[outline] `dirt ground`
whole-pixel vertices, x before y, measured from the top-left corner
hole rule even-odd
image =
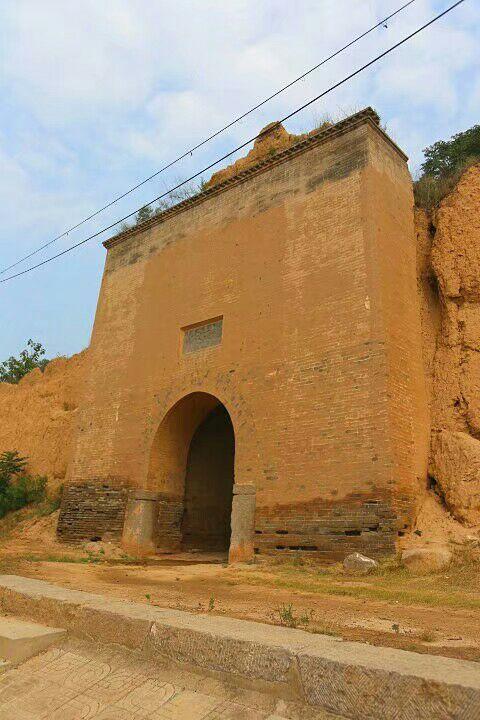
[[[59,585],[133,601],[194,612],[215,614],[304,628],[308,631],[339,635],[348,639],[480,661],[480,564],[477,553],[463,544],[457,546],[457,559],[447,570],[423,576],[413,575],[393,559],[382,563],[378,571],[366,577],[353,577],[344,574],[341,566],[322,566],[293,557],[281,562],[272,561],[242,566],[228,566],[222,557],[194,553],[174,556],[157,556],[142,562],[127,556],[117,546],[107,543],[90,543],[81,547],[68,546],[55,540],[56,513],[42,517],[27,512],[1,527],[0,571],[46,580]]]

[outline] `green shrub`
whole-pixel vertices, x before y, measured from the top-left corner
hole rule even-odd
[[[45,499],[47,478],[39,476],[29,476],[25,475],[15,479],[0,496],[0,518],[5,516],[9,512],[21,509],[27,505],[34,503],[40,503]]]
[[[60,485],[59,487],[51,492],[46,491],[46,492],[39,508],[38,509],[39,514],[42,516],[50,515],[51,514],[60,508],[63,492],[63,485]]]
[[[47,477],[33,476],[26,474],[27,458],[21,457],[17,451],[6,451],[0,455],[0,518],[5,516],[8,512],[20,509],[27,505],[44,501],[46,495]]]
[[[454,189],[464,171],[470,166],[478,162],[480,158],[469,158],[448,175],[438,177],[431,175],[425,174],[416,181],[413,185],[415,202],[416,206],[427,209],[431,209],[439,205],[442,199]]]
[[[42,344],[29,339],[27,343],[27,347],[20,353],[18,358],[11,356],[6,360],[0,364],[0,382],[4,382],[16,384],[27,374],[36,368],[44,370],[49,361],[42,357],[46,354]]]
[[[424,149],[425,160],[421,166],[422,175],[414,184],[414,192],[416,205],[427,209],[431,209],[438,205],[445,196],[454,188],[465,169],[480,160],[480,125],[476,125],[465,131],[454,135],[448,141],[439,141]]]

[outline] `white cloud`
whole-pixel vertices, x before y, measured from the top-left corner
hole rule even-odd
[[[394,96],[397,102],[415,106],[429,107],[431,112],[457,112],[460,100],[458,90],[458,74],[477,60],[478,46],[473,35],[464,30],[444,26],[430,29],[428,35],[418,36],[381,66],[376,76],[377,89],[386,97]]]
[[[79,218],[84,215],[91,206],[93,198],[80,195],[68,184],[70,153],[59,144],[44,142],[43,153],[38,138],[22,135],[21,140],[26,143],[25,151],[17,156],[13,155],[5,136],[0,136],[0,205],[2,209],[2,223],[0,237],[0,246],[2,255],[0,265],[4,266],[26,251],[39,245],[72,223],[72,216]]]
[[[279,0],[67,0],[2,0],[0,7],[0,100],[3,112],[0,128],[0,201],[2,208],[1,246],[13,256],[42,242],[139,180],[305,70],[398,7],[402,0],[299,0],[295,3]],[[326,111],[376,106],[397,140],[418,166],[423,146],[473,124],[480,112],[479,54],[480,6],[470,0],[380,63],[286,124],[292,131],[308,129]],[[443,0],[418,0],[410,8],[345,53],[230,130],[161,180],[191,173],[337,81],[444,8]],[[163,184],[158,180],[113,210],[117,216],[154,196]],[[78,270],[78,283],[86,283],[88,270]],[[87,235],[88,225],[73,239]]]
[[[175,4],[167,0],[84,0],[80,3],[68,0],[4,0],[0,13],[2,39],[2,85],[36,129],[16,134],[10,156],[38,180],[57,175],[66,185],[82,187],[90,175],[97,193],[107,167],[120,176],[134,163],[144,163],[145,174],[198,141],[375,22],[399,4],[394,0],[371,0],[362,4],[348,0],[303,0],[294,4],[270,0],[259,3],[252,0],[178,0]],[[464,16],[463,6],[412,41],[287,124],[294,130],[304,130],[325,112],[376,104],[394,119],[400,136],[412,139],[423,135],[411,113],[422,119],[427,110],[434,126],[438,117],[454,119],[466,107],[478,111],[479,101],[473,78],[465,98],[459,77],[478,65],[476,33],[480,24],[480,11],[470,7]],[[439,6],[434,0],[421,0],[344,54],[232,129],[210,151],[228,141],[232,145],[254,134],[259,128],[315,95],[432,16]],[[418,154],[419,147],[406,147],[407,152]],[[95,164],[101,167],[100,177],[94,172]],[[197,161],[209,156],[203,150]],[[100,194],[108,198],[107,186]]]

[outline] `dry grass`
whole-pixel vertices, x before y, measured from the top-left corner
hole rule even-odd
[[[429,643],[433,642],[437,639],[437,635],[432,631],[428,630],[424,630],[418,635],[418,639],[422,642]]]
[[[341,566],[317,567],[311,564],[301,565],[291,562],[265,564],[249,571],[241,571],[241,582],[245,584],[269,586],[275,588],[324,595],[358,598],[373,601],[384,601],[409,605],[424,605],[438,607],[473,609],[480,610],[480,564],[478,552],[462,547],[457,550],[454,562],[445,570],[424,575],[415,575],[401,565],[396,557],[383,561],[376,572],[369,575],[359,577],[344,574]]]
[[[3,540],[9,539],[14,531],[22,524],[37,518],[44,517],[54,512],[58,509],[60,503],[59,490],[51,495],[47,496],[42,502],[28,505],[18,510],[6,514],[0,521],[0,539]]]
[[[454,172],[447,176],[439,178],[436,178],[430,175],[424,175],[414,183],[415,206],[430,210],[439,205],[442,200],[454,189],[463,173],[467,168],[479,162],[478,157],[468,159],[457,168]]]

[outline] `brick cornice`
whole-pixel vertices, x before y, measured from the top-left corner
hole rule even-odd
[[[267,170],[324,143],[349,132],[361,125],[368,124],[373,127],[394,150],[407,162],[408,157],[379,126],[379,116],[370,106],[329,127],[321,129],[287,148],[268,156],[246,169],[231,177],[163,211],[157,215],[104,241],[103,245],[107,250],[121,243],[125,240],[153,227],[176,215],[202,203],[206,200],[226,191],[232,187],[238,185]]]

